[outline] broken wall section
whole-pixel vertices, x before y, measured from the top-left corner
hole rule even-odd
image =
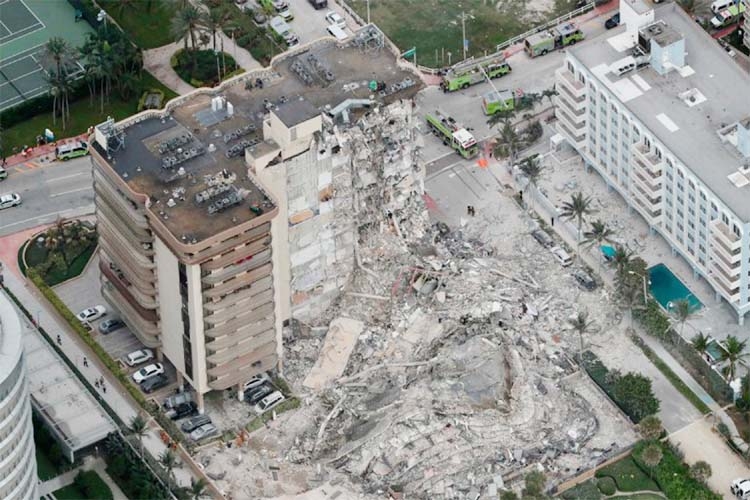
[[[316,134],[308,151],[287,161],[287,189],[289,200],[289,231],[292,317],[303,322],[315,321],[334,301],[351,280],[356,262],[356,250],[361,232],[368,228],[389,225],[400,236],[404,230],[421,234],[423,224],[413,224],[413,213],[424,213],[423,201],[425,168],[419,154],[421,143],[411,101],[407,100],[371,109],[349,124],[336,123],[333,119],[325,117],[321,132]]]

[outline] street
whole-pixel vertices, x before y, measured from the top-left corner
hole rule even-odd
[[[73,217],[93,213],[94,205],[90,158],[83,157],[64,162],[48,163],[32,168],[23,164],[10,168],[8,178],[0,183],[0,193],[14,192],[20,194],[22,201],[21,205],[0,212],[0,237],[29,228],[52,222],[58,217]]]

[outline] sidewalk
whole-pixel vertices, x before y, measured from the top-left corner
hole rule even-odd
[[[57,144],[79,140],[86,141],[88,137],[88,133],[86,133],[73,137],[59,139],[51,143],[39,146],[33,146],[31,152],[25,155],[21,153],[14,154],[6,158],[6,163],[5,168],[11,167],[17,165],[33,160],[48,162],[55,161],[55,149]]]

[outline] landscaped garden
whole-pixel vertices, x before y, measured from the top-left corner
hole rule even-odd
[[[61,218],[52,226],[29,241],[23,249],[21,269],[32,268],[39,274],[47,285],[53,286],[79,275],[85,268],[97,246],[97,237],[95,228],[91,223],[75,220],[69,221]]]
[[[42,421],[33,414],[32,419],[37,466],[37,476],[43,481],[51,479],[74,467],[63,455],[61,448],[47,429]]]
[[[195,87],[214,86],[229,75],[237,70],[237,66],[235,60],[228,54],[224,52],[215,52],[212,50],[180,50],[172,56],[171,61],[172,66],[176,73],[186,82]]]
[[[113,494],[109,487],[96,472],[92,470],[86,471],[79,471],[72,484],[54,492],[55,497],[59,500],[113,500]]]

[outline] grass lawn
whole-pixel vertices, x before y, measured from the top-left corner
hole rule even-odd
[[[608,476],[613,478],[617,486],[618,490],[623,492],[648,490],[653,491],[660,491],[658,485],[644,473],[632,459],[630,455],[621,460],[596,471],[596,477]]]
[[[602,495],[598,489],[594,479],[582,483],[562,493],[561,498],[568,500],[598,500],[602,498]]]
[[[59,475],[60,473],[55,465],[50,460],[47,456],[45,451],[40,446],[36,445],[36,449],[37,475],[43,481],[51,479]]]
[[[448,52],[452,53],[451,63],[457,62],[462,56],[462,8],[453,0],[381,0],[370,3],[370,17],[402,51],[417,46],[417,63],[431,67],[440,67],[448,65]],[[469,56],[493,52],[497,44],[575,9],[576,0],[549,0],[545,2],[488,2],[484,0],[466,0],[462,3],[465,13],[466,36],[469,41]],[[366,22],[367,18],[367,0],[345,0]],[[542,4],[542,10],[531,10],[535,4]]]
[[[98,0],[98,4],[113,18],[132,39],[134,43],[143,49],[150,49],[169,44],[175,41],[170,31],[171,22],[175,9],[172,2],[164,0],[125,2],[121,0]],[[150,3],[150,10],[146,9]]]
[[[42,277],[49,286],[54,286],[67,280],[79,275],[83,270],[93,254],[96,248],[96,243],[87,248],[73,259],[65,272],[52,272]],[[47,251],[44,247],[41,247],[33,241],[27,246],[26,255],[26,261],[29,267],[33,267],[46,259]]]
[[[149,73],[144,70],[141,80],[140,90],[133,95],[129,100],[123,101],[115,93],[111,96],[109,104],[105,102],[104,110],[101,114],[98,99],[92,106],[88,97],[83,98],[70,103],[70,119],[64,131],[58,118],[57,125],[53,126],[51,112],[37,115],[25,121],[3,130],[3,145],[6,151],[12,151],[14,147],[18,147],[35,144],[37,135],[42,134],[45,128],[50,128],[58,138],[70,137],[86,132],[87,128],[105,121],[109,115],[118,120],[123,119],[136,113],[139,99],[143,91],[153,88],[163,90],[165,97],[165,102],[177,96],[177,94],[165,87]]]
[[[80,490],[79,490],[75,484],[71,484],[54,492],[53,493],[57,500],[86,500],[88,497]]]

